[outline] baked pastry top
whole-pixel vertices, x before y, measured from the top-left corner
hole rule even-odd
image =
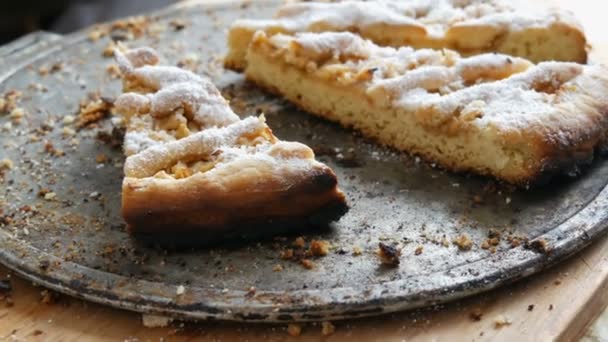
[[[157,233],[195,231],[210,235],[213,230],[219,231],[263,229],[287,223],[293,227],[312,224],[325,224],[340,217],[346,210],[344,194],[338,189],[336,177],[330,168],[316,161],[312,149],[300,143],[281,141],[273,135],[263,116],[240,119],[231,109],[228,103],[209,80],[177,67],[158,66],[159,58],[154,49],[140,48],[123,53],[116,51],[116,58],[123,75],[124,92],[115,102],[115,110],[121,114],[126,128],[124,150],[127,157],[124,167],[125,176],[122,188],[122,211],[131,233]]]
[[[485,54],[462,58],[456,51],[382,47],[351,33],[307,33],[269,36],[262,31],[255,34],[247,55],[247,78],[265,88],[280,94],[312,113],[360,130],[365,134],[395,148],[419,154],[450,169],[472,171],[523,185],[536,181],[542,176],[560,170],[570,170],[593,157],[594,150],[604,144],[608,125],[608,71],[605,66],[558,62],[546,62],[535,65],[524,59],[498,54]]]
[[[228,35],[229,52],[225,59],[225,66],[240,71],[246,66],[245,53],[254,33],[260,29],[270,35],[278,33],[349,31],[360,35],[380,45],[397,47],[406,46],[417,48],[453,49],[464,55],[471,55],[489,52],[498,52],[526,58],[534,62],[553,60],[585,63],[587,58],[586,41],[581,26],[570,12],[554,8],[537,8],[526,2],[501,0],[378,0],[374,1],[346,1],[334,3],[310,2],[287,4],[280,8],[273,18],[265,20],[243,19],[234,22]]]

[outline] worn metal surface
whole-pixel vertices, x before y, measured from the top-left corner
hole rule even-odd
[[[210,76],[222,87],[237,111],[246,115],[263,110],[276,134],[283,139],[301,141],[315,147],[320,158],[335,169],[351,206],[350,212],[328,230],[304,234],[305,240],[325,239],[334,247],[329,255],[313,260],[315,267],[309,271],[297,263],[280,259],[280,251],[291,247],[294,237],[184,250],[167,250],[137,241],[125,233],[119,210],[123,158],[120,150],[96,139],[100,131],[108,132],[112,125],[107,119],[97,128],[79,130],[75,136],[65,135],[63,117],[77,113],[79,102],[91,91],[111,98],[120,92],[120,82],[110,77],[105,68],[114,61],[101,55],[109,40],[108,36],[91,42],[86,31],[41,45],[31,43],[14,46],[10,66],[2,63],[0,95],[14,88],[23,91],[22,105],[28,112],[22,123],[8,128],[9,116],[0,117],[0,158],[10,158],[16,165],[5,173],[0,194],[0,261],[20,274],[47,287],[85,299],[127,309],[198,319],[207,318],[249,321],[276,321],[336,319],[379,314],[447,301],[485,291],[529,275],[581,249],[606,230],[608,215],[608,164],[600,159],[577,180],[559,179],[542,188],[516,191],[492,183],[489,179],[449,173],[379,146],[335,125],[302,113],[283,101],[244,83],[240,75],[220,69],[227,25],[238,17],[267,17],[275,9],[272,1],[244,7],[239,4],[173,9],[155,15],[147,26],[147,36],[127,42],[130,46],[151,45],[159,49],[169,63],[197,64],[194,55],[200,56],[198,71]],[[381,266],[375,252],[380,241],[402,248],[401,265],[395,269]],[[547,242],[548,254],[512,244],[514,235]],[[492,228],[502,233],[495,254],[481,247]],[[461,251],[451,240],[466,233],[474,243],[470,251]],[[61,61],[62,69],[41,77],[39,69]],[[66,152],[66,156],[52,156],[46,143]],[[57,197],[44,199],[44,191],[53,191]],[[185,290],[182,296],[176,292],[180,284]],[[352,254],[357,247],[362,255]]]

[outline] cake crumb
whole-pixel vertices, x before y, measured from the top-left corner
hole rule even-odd
[[[494,321],[494,325],[495,329],[499,329],[505,326],[511,325],[512,323],[508,318],[503,315],[500,315],[496,317]]]
[[[176,295],[180,296],[184,294],[185,292],[185,287],[183,285],[179,285],[176,290]]]
[[[312,255],[315,256],[325,256],[328,254],[329,250],[329,244],[327,241],[323,240],[312,240],[310,244],[310,250]]]
[[[272,270],[274,271],[272,272],[279,272],[283,271],[283,266],[280,264],[276,264],[277,265],[274,265]]]
[[[469,237],[466,234],[462,234],[455,239],[451,242],[455,245],[462,251],[467,251],[472,249],[473,244]]]
[[[415,255],[419,255],[423,253],[423,248],[425,248],[421,245],[417,247],[414,252]]]
[[[354,248],[353,246],[352,255],[354,256],[358,256],[362,255],[362,251],[360,247],[356,246]]]
[[[14,162],[13,164],[12,160],[6,158],[1,160],[0,161],[0,170],[9,170],[13,168],[14,166]]]
[[[297,237],[294,241],[292,245],[297,248],[304,248],[305,246],[305,241],[303,237]]]
[[[320,325],[322,325],[322,329],[321,331],[323,336],[328,336],[332,335],[335,331],[335,327],[331,322],[325,321]]]
[[[150,328],[166,327],[172,322],[172,318],[164,316],[155,315],[149,314],[142,314],[142,323],[145,327]]]
[[[538,253],[546,254],[550,253],[551,250],[547,241],[546,240],[541,238],[525,244],[525,248],[533,250]]]
[[[401,250],[397,249],[396,247],[385,244],[380,241],[379,246],[378,254],[382,263],[383,264],[388,266],[395,267],[399,265],[400,263]]]
[[[303,259],[299,262],[307,269],[312,269],[314,268],[314,264],[311,260],[307,259]]]
[[[302,329],[300,325],[296,324],[288,324],[287,328],[287,332],[290,336],[297,337],[301,335],[301,333]]]
[[[535,306],[534,304],[529,304],[527,310],[529,311],[533,311]]]

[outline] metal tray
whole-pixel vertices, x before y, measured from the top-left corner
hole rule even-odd
[[[351,206],[350,212],[329,229],[303,233],[305,240],[325,239],[334,247],[329,255],[315,260],[313,270],[280,258],[281,249],[290,248],[295,236],[259,241],[244,241],[212,247],[169,250],[135,240],[125,232],[119,209],[123,157],[119,147],[99,141],[98,136],[113,129],[110,120],[101,121],[97,128],[79,130],[75,136],[66,136],[64,118],[77,112],[80,101],[93,91],[110,98],[120,93],[120,81],[111,78],[105,69],[113,60],[101,55],[110,38],[88,39],[93,29],[63,37],[39,33],[0,49],[0,95],[14,88],[24,92],[20,105],[28,111],[21,124],[8,127],[9,116],[0,117],[0,158],[10,158],[16,165],[5,173],[0,192],[0,261],[24,277],[55,290],[92,301],[131,310],[196,319],[210,318],[243,321],[297,321],[338,319],[386,313],[448,301],[486,291],[534,273],[578,251],[606,230],[608,195],[608,163],[599,159],[577,179],[558,179],[540,189],[516,190],[493,183],[490,179],[446,172],[406,155],[382,147],[336,125],[307,115],[281,100],[245,83],[240,75],[221,69],[221,56],[225,51],[227,26],[238,17],[269,17],[279,1],[243,3],[175,7],[150,16],[144,37],[126,42],[131,46],[153,45],[172,63],[196,64],[198,55],[198,71],[215,79],[238,112],[247,115],[264,111],[273,130],[282,139],[301,141],[316,148],[319,158],[335,169]],[[375,252],[380,242],[397,245],[402,251],[401,264],[393,269],[381,265]],[[492,229],[503,234],[495,253],[481,247]],[[474,244],[470,251],[461,251],[451,240],[466,233]],[[532,243],[516,246],[515,236],[526,236]],[[62,64],[43,77],[39,71],[58,63]],[[48,189],[57,195],[44,200],[42,189]],[[130,36],[124,32],[113,32],[114,39]],[[53,149],[66,151],[64,156],[52,156]],[[363,253],[354,256],[356,247]]]

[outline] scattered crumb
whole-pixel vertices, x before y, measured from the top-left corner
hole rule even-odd
[[[281,251],[280,256],[281,259],[285,260],[289,260],[293,258],[294,257],[294,253],[293,249],[288,249]]]
[[[0,170],[9,170],[13,168],[14,166],[12,160],[6,158],[1,160],[0,161]]]
[[[380,241],[379,246],[378,254],[382,263],[382,264],[393,267],[398,266],[400,262],[399,258],[401,255],[401,250],[400,250],[393,246],[387,245],[381,242]]]
[[[323,336],[328,336],[332,335],[335,331],[335,327],[331,322],[325,321],[321,323],[322,327],[322,331],[321,331]]]
[[[312,255],[315,256],[324,256],[328,254],[329,250],[329,244],[327,241],[323,240],[312,240],[310,244],[310,250]]]
[[[311,260],[307,259],[303,259],[299,262],[307,269],[312,269],[314,268],[314,264]]]
[[[37,329],[33,331],[32,334],[34,336],[38,336],[43,334],[45,333],[41,330]]]
[[[473,244],[469,237],[466,234],[462,234],[455,239],[451,242],[455,245],[462,251],[467,251],[472,249]]]
[[[74,116],[70,115],[65,115],[62,120],[63,124],[68,125],[69,125],[75,122],[75,120]]]
[[[483,198],[479,195],[474,195],[473,198],[473,202],[476,204],[482,204],[483,202]]]
[[[22,118],[26,115],[26,111],[21,107],[16,107],[10,112],[9,117],[13,122],[13,123],[17,124],[20,123]]]
[[[560,285],[562,283],[561,280],[557,279],[559,280],[555,280],[554,283],[556,285]]]
[[[121,73],[120,69],[117,64],[111,64],[106,67],[106,71],[108,74],[112,79],[116,79],[120,78],[122,73]]]
[[[43,198],[48,201],[51,201],[55,199],[56,197],[56,193],[54,192],[49,192],[43,195],[45,196]]]
[[[113,105],[112,101],[102,98],[97,95],[93,95],[90,99],[82,101],[81,100],[77,123],[77,127],[80,128],[87,127],[101,120],[110,116]]]
[[[142,314],[142,323],[145,327],[149,328],[166,327],[171,323],[172,319],[172,318],[164,316],[155,315],[147,314]]]
[[[97,155],[95,161],[96,159],[96,163],[101,164],[102,164],[108,161],[108,157],[105,154],[101,153]]]
[[[423,253],[423,246],[421,245],[417,247],[414,252],[415,255],[419,255]]]
[[[548,242],[544,239],[541,238],[533,241],[529,243],[526,243],[525,247],[529,249],[531,249],[539,253],[546,254],[550,253],[550,248]]]
[[[182,30],[186,27],[186,23],[181,19],[174,19],[169,22],[170,27],[174,29],[172,30],[178,31]]]
[[[502,315],[500,315],[496,317],[494,321],[494,325],[495,329],[499,329],[505,326],[511,325],[512,323],[508,318]]]
[[[287,328],[287,332],[290,336],[297,337],[301,335],[301,333],[302,329],[300,325],[296,324],[288,324]]]
[[[176,295],[180,296],[184,294],[185,292],[185,287],[183,285],[179,285],[176,290]]]
[[[277,265],[274,265],[272,270],[274,271],[272,272],[279,272],[283,271],[283,266],[280,264],[276,264]]]
[[[114,55],[114,51],[117,49],[119,49],[119,45],[113,40],[111,40],[105,47],[102,52],[102,55],[105,57],[113,57]]]
[[[474,321],[479,321],[482,319],[483,313],[481,309],[479,308],[474,308],[472,312],[469,314],[469,318]]]
[[[533,311],[535,306],[534,304],[529,304],[527,310],[529,311]]]
[[[550,304],[548,309],[549,311],[553,310],[554,307],[553,304]]]
[[[352,255],[354,256],[358,256],[362,255],[362,251],[360,247],[356,246],[354,247],[353,248]]]
[[[299,237],[295,239],[292,245],[297,248],[304,248],[305,246],[305,241],[303,237]]]

